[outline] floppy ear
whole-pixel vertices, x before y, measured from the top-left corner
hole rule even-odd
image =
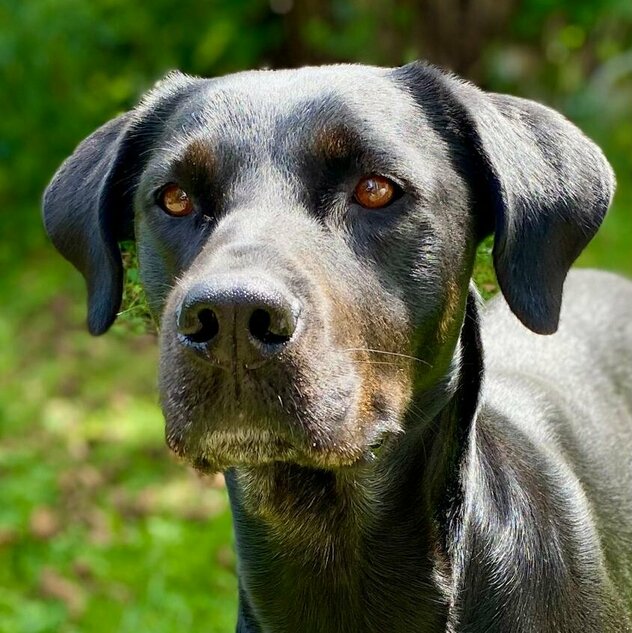
[[[597,231],[611,202],[615,184],[613,171],[600,149],[577,128],[557,112],[534,102],[504,95],[486,94],[469,84],[457,84],[455,91],[470,116],[473,147],[480,157],[495,227],[493,258],[499,285],[511,309],[528,328],[542,334],[554,333],[558,327],[564,281],[570,267]]]
[[[108,195],[114,182],[120,179],[122,154],[121,150],[129,128],[130,114],[126,113],[107,123],[82,142],[75,151],[60,167],[44,194],[43,213],[45,227],[53,243],[63,256],[73,264],[84,276],[88,291],[88,329],[94,336],[105,332],[115,319],[122,298],[123,268],[117,240],[123,237],[117,224],[122,223],[127,202],[114,200]]]
[[[613,172],[600,149],[577,128],[557,112],[531,101],[509,96],[483,92],[471,84],[432,67],[416,65],[415,73],[422,71],[438,93],[448,112],[455,136],[468,153],[466,173],[472,183],[476,211],[484,215],[482,226],[495,233],[493,255],[495,269],[501,290],[510,307],[525,326],[538,333],[547,334],[557,331],[564,282],[569,268],[597,231],[611,202],[615,184]]]
[[[136,184],[150,146],[175,102],[187,92],[195,80],[179,73],[171,73],[147,96],[135,110],[124,114],[105,124],[82,142],[58,170],[45,192],[43,202],[43,217],[46,230],[55,246],[85,277],[88,293],[88,330],[95,335],[103,334],[115,320],[121,302],[123,286],[123,269],[118,242],[133,237],[132,205]]]

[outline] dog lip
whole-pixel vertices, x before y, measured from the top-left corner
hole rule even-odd
[[[190,421],[185,428],[173,422],[167,425],[174,430],[167,433],[167,444],[175,453],[203,472],[220,471],[231,467],[264,465],[274,462],[292,463],[330,470],[334,470],[372,464],[378,459],[390,437],[398,432],[392,423],[379,417],[365,420],[368,426],[363,436],[348,442],[343,434],[333,433],[323,436],[304,429],[286,418],[280,419],[275,416],[251,420],[243,410],[233,410],[209,427],[202,420]],[[354,397],[344,398],[345,404],[335,415],[336,426],[348,426],[354,405]]]
[[[211,431],[195,446],[190,445],[180,436],[167,434],[167,445],[172,452],[202,473],[218,472],[232,467],[247,466],[259,466],[275,462],[292,463],[300,465],[331,470],[351,469],[368,465],[374,462],[377,457],[373,446],[365,445],[342,450],[335,444],[329,447],[319,447],[318,442],[292,440],[278,433],[264,430],[232,431]]]
[[[376,451],[380,450],[383,446],[385,441],[385,437],[383,436],[377,439],[370,444],[369,447],[372,451]]]

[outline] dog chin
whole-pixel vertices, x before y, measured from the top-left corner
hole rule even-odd
[[[173,435],[167,434],[167,445],[178,456],[188,462],[198,471],[205,474],[217,473],[235,467],[253,467],[264,466],[279,462],[295,464],[312,468],[333,470],[369,464],[376,459],[379,449],[374,442],[371,446],[354,446],[344,445],[334,442],[326,446],[320,446],[315,442],[292,442],[271,432],[258,429],[246,430],[210,431],[200,437],[193,443],[185,443]]]

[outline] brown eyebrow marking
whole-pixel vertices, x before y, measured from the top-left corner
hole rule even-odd
[[[189,168],[194,176],[207,176],[215,172],[217,165],[216,158],[209,144],[204,142],[200,139],[195,139],[189,143],[182,155],[181,164]]]
[[[356,135],[346,126],[341,124],[333,127],[323,127],[318,130],[314,138],[314,147],[317,153],[333,159],[344,158],[357,151],[358,147],[358,140]]]

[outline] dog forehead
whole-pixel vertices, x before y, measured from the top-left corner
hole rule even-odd
[[[195,135],[201,128],[220,136],[238,136],[243,140],[254,137],[269,136],[272,130],[289,135],[313,129],[344,126],[347,130],[372,128],[388,134],[402,132],[413,119],[417,128],[425,116],[411,95],[390,76],[390,69],[356,65],[336,65],[287,70],[267,70],[243,72],[203,81],[180,105],[172,119],[169,131]]]
[[[354,96],[379,104],[387,92],[394,96],[399,91],[389,77],[390,69],[370,66],[343,64],[337,65],[306,67],[297,69],[249,71],[232,74],[212,80],[214,87],[242,97],[260,105],[274,106],[281,109],[285,106],[289,107],[302,101],[317,99],[323,95],[334,95],[353,102]]]

